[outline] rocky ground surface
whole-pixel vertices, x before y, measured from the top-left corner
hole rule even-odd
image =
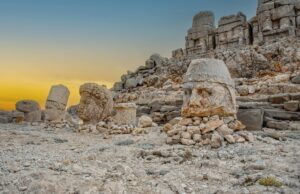
[[[192,193],[258,193],[299,193],[300,187],[300,131],[267,131],[254,132],[255,142],[230,145],[217,149],[206,147],[175,145],[165,145],[165,136],[159,127],[148,128],[149,133],[137,136],[129,135],[121,135],[105,136],[101,134],[81,133],[76,133],[71,129],[44,129],[40,126],[33,126],[25,124],[0,124],[0,193],[82,193],[127,194],[141,193],[145,194]],[[283,184],[279,187],[271,186],[264,186],[260,184],[260,178],[273,177]]]

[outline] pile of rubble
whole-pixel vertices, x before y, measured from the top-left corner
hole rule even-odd
[[[254,137],[251,133],[246,131],[241,131],[246,128],[242,123],[233,117],[225,117],[221,118],[217,115],[210,117],[201,117],[185,118],[181,118],[175,119],[168,123],[164,126],[163,131],[167,133],[168,137],[166,141],[169,144],[176,144],[180,143],[184,145],[195,145],[200,146],[209,145],[213,148],[217,148],[227,144],[242,143],[246,141],[252,142],[254,141]]]

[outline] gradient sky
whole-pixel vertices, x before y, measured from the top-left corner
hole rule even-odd
[[[130,70],[135,70],[138,66],[143,65],[145,60],[153,53],[159,53],[164,56],[170,57],[171,51],[184,46],[186,32],[191,25],[193,15],[200,11],[211,10],[215,13],[216,21],[223,16],[243,11],[250,18],[255,15],[257,0],[251,0],[1,0],[0,5],[0,109],[13,109],[16,101],[23,99],[30,99],[37,100],[43,106],[50,88],[54,84],[63,84],[69,87],[71,93],[69,105],[75,104],[79,102],[78,90],[80,85],[86,82],[94,82],[111,87],[114,82],[119,80],[121,75]]]

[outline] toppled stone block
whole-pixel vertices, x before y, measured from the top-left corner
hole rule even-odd
[[[261,130],[263,126],[263,122],[264,112],[262,109],[239,109],[237,115],[238,120],[239,120],[245,125],[247,130]]]

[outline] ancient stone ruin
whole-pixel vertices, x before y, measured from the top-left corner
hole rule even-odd
[[[200,12],[194,16],[193,21],[192,28],[187,31],[185,54],[191,57],[199,56],[201,57],[209,51],[217,49],[237,48],[238,47],[244,45],[260,44],[280,38],[291,36],[300,36],[300,26],[299,22],[300,14],[300,4],[299,0],[258,0],[257,15],[248,21],[245,15],[241,11],[235,15],[223,16],[218,23],[218,27],[214,27],[214,15],[211,11]],[[181,50],[176,50],[177,52],[174,51],[173,56]]]
[[[284,0],[258,0],[257,14],[250,22],[253,29],[252,33],[254,42],[257,43],[273,40],[276,38],[280,38],[290,36],[299,36],[300,23],[299,22],[300,6],[300,2],[297,0],[292,0],[288,1]]]
[[[121,76],[121,80],[115,83],[111,91],[103,86],[93,83],[87,83],[82,85],[79,90],[81,98],[79,104],[70,107],[65,112],[70,92],[64,85],[53,86],[49,92],[44,111],[40,109],[38,104],[33,101],[21,101],[17,103],[15,111],[0,111],[0,121],[5,123],[14,122],[18,123],[23,121],[33,123],[43,121],[50,124],[46,126],[54,127],[69,126],[80,132],[102,133],[110,135],[121,134],[139,134],[146,133],[145,128],[149,128],[164,124],[164,130],[168,136],[167,141],[170,144],[180,143],[186,145],[208,145],[217,148],[228,143],[234,143],[254,140],[250,133],[240,130],[261,130],[266,127],[274,129],[298,129],[300,118],[299,114],[300,78],[299,0],[259,0],[257,10],[257,14],[249,21],[241,11],[236,14],[221,17],[216,28],[214,14],[210,11],[202,11],[195,15],[192,22],[192,26],[187,32],[185,48],[173,50],[171,58],[166,58],[156,54],[151,55],[142,66]]]
[[[215,20],[214,15],[211,11],[207,11],[203,12],[200,12],[196,15],[194,16],[193,21],[192,28],[188,30],[188,33],[186,37],[186,51],[187,55],[204,53],[215,48],[215,32],[214,34],[215,29],[214,24]]]
[[[168,136],[167,143],[172,144],[180,143],[186,145],[205,145],[210,144],[212,148],[217,148],[223,145],[225,140],[231,144],[236,142],[253,141],[253,136],[249,133],[239,131],[245,128],[236,118],[236,100],[233,81],[231,78],[226,66],[223,61],[212,59],[198,59],[192,61],[183,79],[183,87],[185,91],[184,102],[181,110],[182,118],[176,118],[177,122],[172,121],[164,126],[164,130]]]

